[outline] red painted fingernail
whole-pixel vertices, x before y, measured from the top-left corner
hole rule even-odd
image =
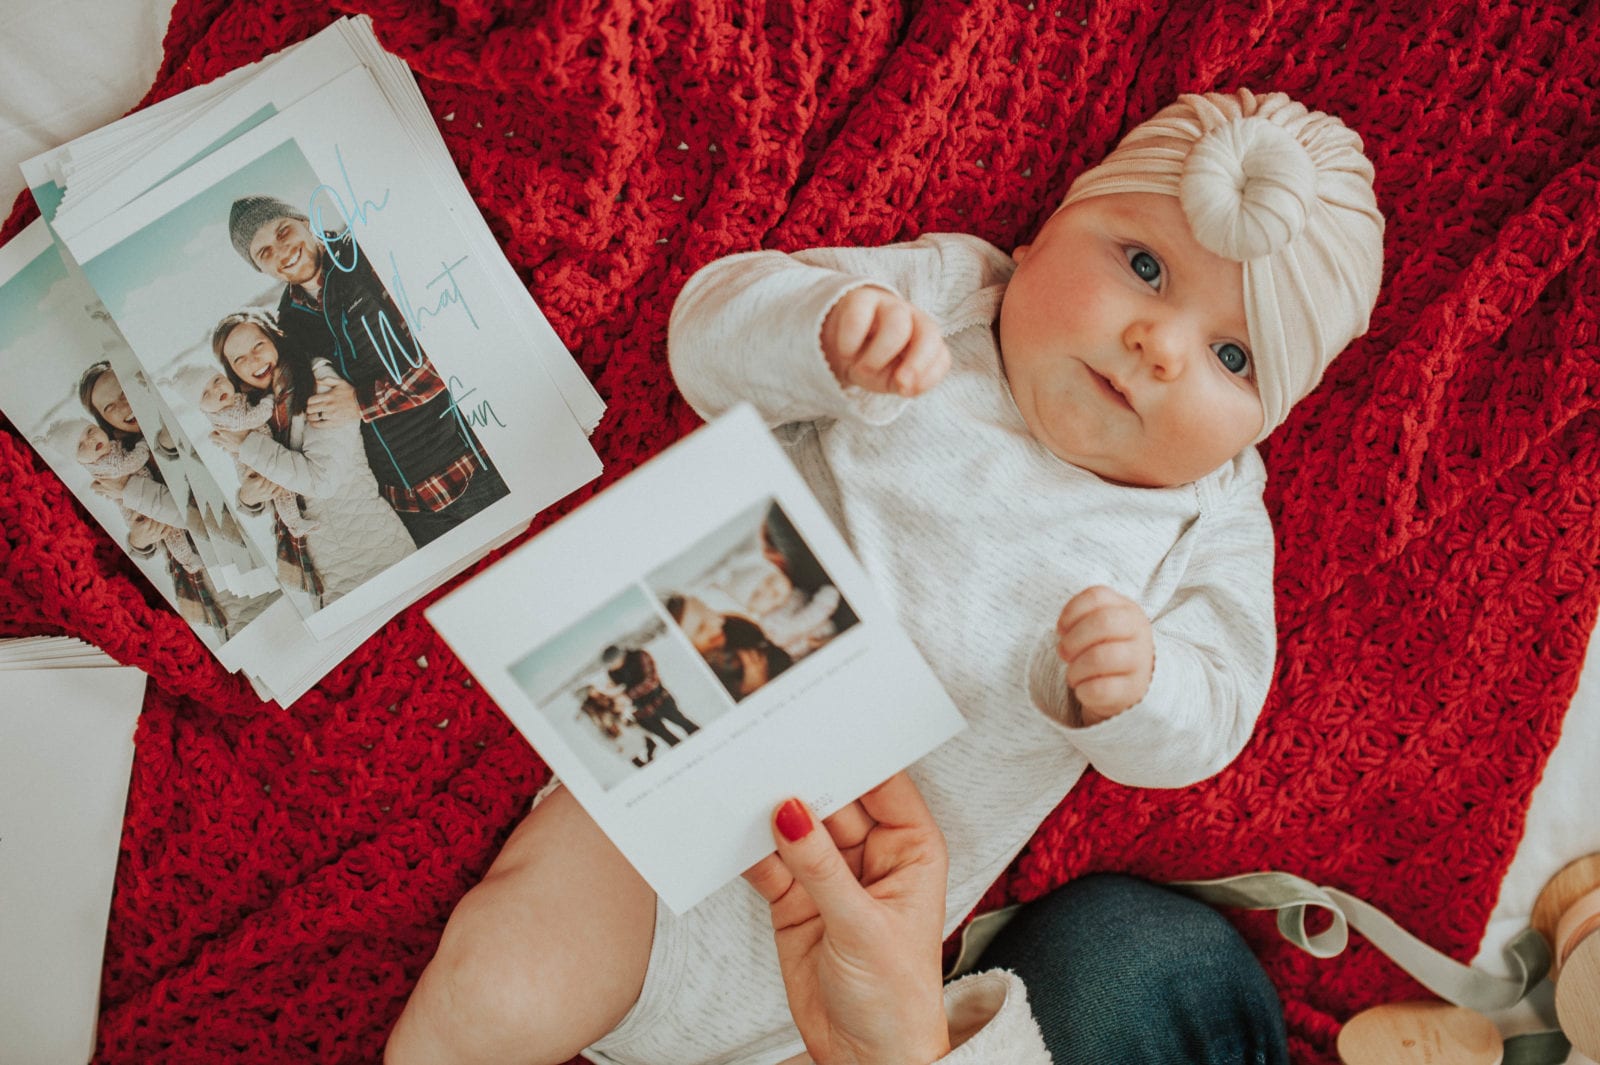
[[[813,820],[805,807],[798,799],[790,798],[778,809],[775,819],[778,830],[787,841],[794,842],[803,838],[812,830]]]

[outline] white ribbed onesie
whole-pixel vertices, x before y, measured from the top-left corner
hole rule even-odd
[[[748,253],[717,261],[690,278],[672,312],[668,350],[676,383],[692,406],[707,419],[744,400],[761,411],[970,725],[912,768],[913,776],[947,838],[951,863],[946,934],[958,924],[1090,764],[1115,781],[1137,786],[1178,788],[1226,767],[1247,741],[1265,697],[1275,653],[1271,578],[1274,540],[1262,499],[1266,471],[1253,447],[1197,482],[1167,489],[1118,486],[1057,458],[1031,438],[1005,383],[993,328],[1013,263],[1000,249],[971,236],[930,234],[915,242],[880,248]],[[596,1061],[648,1065],[778,1062],[803,1050],[788,1014],[765,903],[738,879],[680,918],[658,905],[649,971],[639,1000],[620,1025],[588,1052]],[[820,352],[820,329],[828,311],[847,291],[869,283],[897,291],[938,320],[954,361],[937,389],[913,401],[840,388]],[[1102,583],[1138,601],[1155,625],[1155,670],[1148,696],[1134,708],[1092,727],[1071,727],[1063,666],[1054,652],[1054,621],[1073,594]]]

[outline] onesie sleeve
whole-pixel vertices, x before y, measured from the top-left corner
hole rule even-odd
[[[1126,785],[1142,787],[1184,787],[1216,774],[1230,763],[1248,742],[1268,692],[1275,661],[1276,641],[1272,586],[1273,530],[1258,491],[1247,484],[1201,521],[1207,522],[1178,589],[1153,621],[1155,661],[1151,687],[1143,700],[1117,716],[1087,727],[1077,723],[1077,700],[1065,696],[1065,669],[1054,652],[1054,642],[1035,650],[1031,681],[1036,693],[1054,686],[1054,694],[1041,697],[1040,706],[1066,707],[1065,722],[1056,717],[1066,736],[1104,776]]]
[[[820,344],[823,322],[840,299],[854,289],[873,285],[897,292],[944,324],[959,301],[1006,260],[998,250],[971,236],[929,235],[917,241],[878,248],[827,248],[789,254],[773,251],[747,252],[715,261],[693,275],[675,302],[669,325],[668,355],[675,382],[690,405],[704,418],[713,418],[740,401],[753,403],[770,426],[827,418],[855,418],[870,424],[887,424],[902,410],[907,399],[841,386],[828,366]]]
[[[1016,975],[1006,969],[970,974],[945,988],[945,1008],[952,1046],[951,1053],[940,1059],[937,1065],[1049,1065],[1051,1059],[1029,1006],[1024,985]]]

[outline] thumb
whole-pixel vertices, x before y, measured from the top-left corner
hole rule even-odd
[[[871,900],[864,888],[857,881],[829,832],[819,827],[810,810],[798,798],[791,798],[778,808],[774,820],[778,856],[797,882],[802,885],[815,904],[826,925],[834,927],[858,917]]]

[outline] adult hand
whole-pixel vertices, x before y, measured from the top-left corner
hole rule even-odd
[[[209,435],[210,439],[215,445],[233,455],[237,455],[248,432],[247,430],[229,430],[217,428],[211,431]]]
[[[739,648],[736,653],[741,666],[741,695],[749,695],[770,681],[769,661],[765,652],[755,648]]]
[[[1058,655],[1067,665],[1067,682],[1082,708],[1083,724],[1091,725],[1113,717],[1141,701],[1150,688],[1154,664],[1152,624],[1137,603],[1105,586],[1094,586],[1078,594],[1067,603],[1057,621]]]
[[[341,379],[321,383],[318,391],[308,399],[305,410],[309,421],[318,427],[332,428],[359,420],[361,416],[361,407],[353,386]]]
[[[825,1065],[926,1065],[950,1053],[942,990],[941,947],[948,862],[943,837],[912,780],[902,771],[829,819],[819,832],[809,810],[795,798],[779,807],[775,819],[777,850],[743,875],[771,906],[775,938],[790,1009],[813,1062]]]
[[[914,397],[936,386],[950,369],[951,357],[936,320],[895,293],[877,287],[863,287],[849,291],[830,310],[822,326],[821,343],[830,368],[841,384],[874,392]]]

